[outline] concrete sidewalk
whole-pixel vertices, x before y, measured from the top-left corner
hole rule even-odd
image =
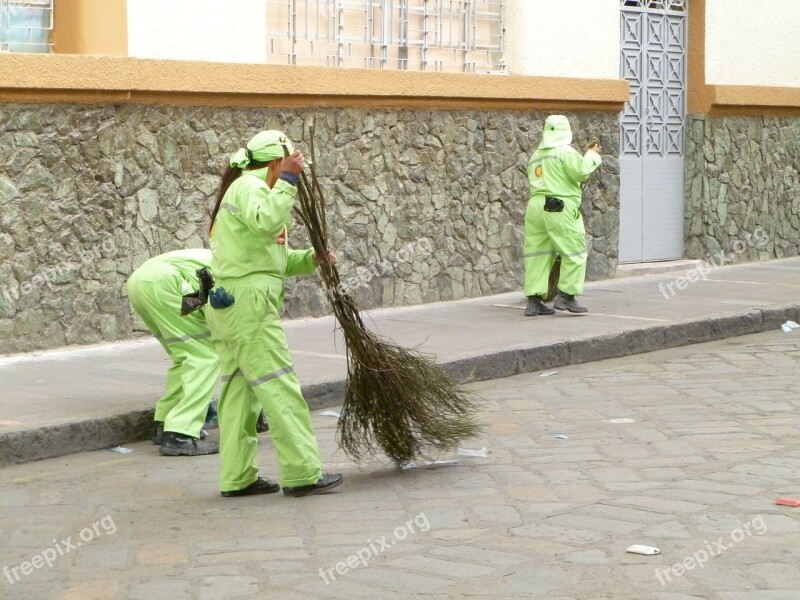
[[[592,311],[587,315],[557,314],[551,317],[526,318],[523,314],[525,302],[521,292],[467,300],[371,311],[369,318],[377,331],[399,343],[431,354],[456,376],[484,380],[776,329],[787,320],[800,321],[800,258],[718,268],[678,290],[675,280],[686,272],[643,275],[588,284],[581,301]],[[155,339],[138,340],[0,357],[0,377],[5,395],[0,423],[0,466],[110,446],[149,437],[153,407],[162,390],[169,361]],[[287,321],[285,325],[296,368],[310,407],[316,408],[342,403],[346,370],[344,345],[331,317]]]

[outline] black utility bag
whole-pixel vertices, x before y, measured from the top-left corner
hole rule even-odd
[[[547,212],[562,212],[564,208],[564,201],[556,197],[549,196],[545,196],[545,200],[544,209]]]

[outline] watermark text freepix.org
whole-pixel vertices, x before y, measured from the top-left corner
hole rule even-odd
[[[46,548],[39,553],[34,555],[29,561],[24,561],[14,566],[4,566],[3,574],[11,585],[19,581],[22,576],[31,574],[34,569],[39,569],[45,566],[52,567],[56,560],[75,550],[83,544],[89,542],[103,534],[110,535],[114,534],[117,528],[111,516],[107,515],[79,532],[78,536],[80,540],[73,541],[73,535],[61,540],[53,540],[53,546]]]
[[[682,561],[667,568],[655,568],[655,575],[662,586],[672,581],[673,576],[679,577],[697,567],[703,569],[707,561],[720,555],[737,543],[752,535],[764,535],[767,531],[767,526],[762,515],[758,515],[749,522],[745,523],[740,527],[732,531],[729,537],[731,543],[726,543],[726,539],[721,537],[712,542],[704,541],[705,548],[696,551]]]
[[[339,292],[343,294],[347,294],[351,293],[360,287],[366,286],[371,282],[373,278],[380,277],[392,271],[393,267],[393,263],[387,259],[385,259],[377,263],[373,263],[366,267],[362,266],[357,267],[354,273],[343,281],[337,286]],[[412,262],[414,255],[421,251],[428,254],[432,254],[433,250],[433,244],[428,238],[419,238],[421,239],[406,244],[395,252],[394,262]]]
[[[327,569],[323,567],[319,569],[319,574],[326,584],[336,580],[336,574],[343,576],[351,570],[361,567],[366,567],[369,561],[379,554],[389,549],[399,541],[406,539],[409,534],[416,533],[415,528],[424,533],[430,530],[430,522],[424,513],[420,513],[412,519],[408,520],[405,524],[396,528],[393,532],[393,536],[387,540],[388,535],[384,535],[374,541],[368,537],[366,541],[367,545],[334,566]]]
[[[83,266],[94,262],[106,257],[114,257],[117,253],[117,248],[112,238],[106,238],[89,249],[81,252],[79,258],[75,260],[68,260],[62,263],[44,268],[29,279],[14,287],[7,285],[0,291],[0,295],[7,305],[12,305],[22,297],[30,294],[33,290],[42,288],[44,286],[51,290],[53,284],[62,281],[71,273],[78,270]]]
[[[732,251],[728,253],[721,250],[696,267],[687,271],[683,276],[676,277],[669,283],[659,282],[658,288],[662,295],[667,299],[674,297],[678,292],[686,289],[690,283],[694,283],[701,279],[705,281],[712,270],[737,261],[737,257],[745,253],[748,248],[761,248],[770,240],[765,231],[759,226],[751,233],[745,233],[742,239],[737,239],[732,245]]]

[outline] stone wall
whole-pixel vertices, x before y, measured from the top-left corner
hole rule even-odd
[[[800,243],[800,118],[692,116],[687,124],[686,175],[685,255],[689,258],[711,260],[718,263],[723,255],[727,263],[797,256]]]
[[[177,248],[202,246],[207,239],[208,211],[227,157],[261,129],[283,129],[303,150],[304,119],[317,115],[317,165],[330,208],[328,219],[342,274],[365,307],[402,305],[478,296],[520,289],[522,278],[522,230],[528,187],[524,169],[528,157],[538,143],[545,114],[472,111],[305,110],[227,109],[130,105],[105,106],[0,104],[0,118],[4,131],[0,141],[0,353],[126,338],[144,327],[129,309],[124,284],[130,273],[148,257]],[[586,113],[570,115],[578,148],[589,138],[599,137],[609,157],[587,187],[583,204],[590,246],[589,278],[612,277],[617,263],[619,182],[617,114]],[[294,279],[287,289],[287,316],[320,315],[327,309],[317,278]],[[289,238],[296,248],[306,244],[302,228],[296,225]]]

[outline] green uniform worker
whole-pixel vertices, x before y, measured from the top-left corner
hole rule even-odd
[[[304,166],[303,154],[293,151],[289,138],[279,131],[266,131],[258,134],[232,157],[222,180],[213,214],[210,238],[213,253],[212,272],[216,281],[216,292],[223,289],[233,298],[233,303],[208,310],[207,317],[221,359],[222,389],[218,405],[221,451],[220,487],[223,497],[278,492],[280,485],[259,476],[255,456],[257,447],[256,422],[261,408],[265,412],[278,458],[281,482],[286,495],[298,496],[326,492],[341,483],[342,475],[322,475],[320,456],[308,409],[293,367],[279,313],[283,301],[285,276],[313,273],[317,264],[312,250],[296,251],[287,249],[288,218],[297,194],[296,181]],[[285,158],[285,150],[292,154]]]
[[[168,372],[166,394],[156,403],[154,443],[160,443],[160,453],[167,455],[195,455],[216,453],[219,449],[217,442],[200,438],[208,408],[219,377],[219,361],[203,311],[198,311],[181,317],[181,301],[184,294],[194,292],[199,285],[196,271],[201,268],[208,268],[211,262],[211,251],[204,249],[187,249],[167,253],[151,258],[134,271],[127,283],[128,295],[133,308],[162,345],[173,363]]]
[[[587,250],[583,220],[580,212],[581,198],[581,185],[601,163],[599,144],[593,144],[583,157],[571,147],[572,135],[568,119],[560,115],[552,115],[546,120],[541,144],[531,157],[527,169],[530,186],[530,199],[526,210],[524,252],[525,275],[524,290],[528,300],[525,316],[553,314],[555,309],[579,313],[586,312],[586,308],[577,303],[575,296],[582,293],[586,268]],[[542,301],[548,291],[549,274],[557,255],[561,257],[560,277],[558,283],[559,293],[551,309]]]

